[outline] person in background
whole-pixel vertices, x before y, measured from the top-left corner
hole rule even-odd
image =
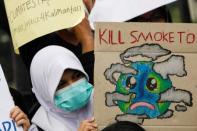
[[[102,131],[145,131],[145,129],[144,129],[139,125],[135,123],[126,121],[121,121],[114,123],[104,128]]]

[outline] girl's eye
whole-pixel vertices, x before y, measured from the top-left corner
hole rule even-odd
[[[67,84],[67,81],[61,80],[59,84],[58,83],[58,88],[60,88]]]
[[[133,76],[129,76],[126,80],[126,88],[131,89],[133,89],[136,85],[136,80]]]
[[[77,72],[73,74],[72,79],[76,80],[83,77],[84,76],[80,74],[82,73]]]
[[[157,89],[157,80],[154,78],[148,78],[146,85],[149,90],[152,91],[156,89]]]

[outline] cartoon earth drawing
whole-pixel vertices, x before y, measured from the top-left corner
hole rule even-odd
[[[132,114],[136,114],[141,115],[146,114],[149,118],[153,118],[157,117],[167,111],[171,103],[169,102],[165,102],[159,103],[158,101],[160,98],[160,93],[161,93],[167,90],[172,87],[172,83],[170,79],[169,78],[165,79],[163,79],[161,75],[157,73],[153,70],[153,62],[136,62],[130,65],[133,69],[138,70],[138,74],[137,75],[127,74],[121,74],[117,82],[116,87],[116,92],[127,95],[130,94],[131,96],[130,101],[127,103],[120,101],[118,101],[118,105],[122,112]]]
[[[157,44],[142,44],[144,45],[133,47],[128,49],[119,56],[124,64],[119,63],[111,64],[111,67],[106,69],[104,74],[106,79],[110,81],[115,87],[115,92],[106,92],[106,105],[110,107],[111,106],[117,106],[124,113],[116,116],[116,120],[125,120],[134,122],[139,123],[143,123],[144,119],[151,119],[156,118],[160,119],[172,117],[174,110],[170,109],[169,110],[171,103],[182,103],[175,106],[175,111],[186,111],[188,106],[192,106],[192,96],[191,92],[173,87],[172,81],[169,76],[174,75],[181,77],[188,75],[185,68],[184,56],[173,55],[167,59],[159,62],[155,62],[159,57],[168,55],[172,52],[163,48]],[[131,61],[126,58],[138,56],[136,55],[140,55],[147,58],[152,59],[148,61]],[[114,76],[115,72],[120,74],[117,81]]]

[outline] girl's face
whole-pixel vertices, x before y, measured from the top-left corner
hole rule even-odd
[[[84,74],[79,71],[70,69],[66,69],[63,74],[61,79],[58,85],[57,90],[61,89],[68,86],[74,82],[75,82],[80,79],[84,77],[85,77]]]
[[[81,72],[76,70],[66,69],[63,74],[56,91],[54,97],[54,104],[60,109],[64,111],[75,111],[85,106],[89,101],[90,100],[93,88],[93,87],[84,77],[86,76]]]

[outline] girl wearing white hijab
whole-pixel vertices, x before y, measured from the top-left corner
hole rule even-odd
[[[84,70],[80,62],[76,56],[72,52],[65,48],[58,46],[49,46],[40,50],[34,57],[31,64],[30,68],[30,72],[33,88],[32,89],[41,105],[40,107],[32,119],[32,123],[39,127],[43,130],[48,131],[93,131],[97,130],[97,126],[92,118],[93,102],[92,104],[93,98],[92,94],[93,90],[92,84],[88,83],[88,76]],[[34,128],[30,128],[33,130]]]

